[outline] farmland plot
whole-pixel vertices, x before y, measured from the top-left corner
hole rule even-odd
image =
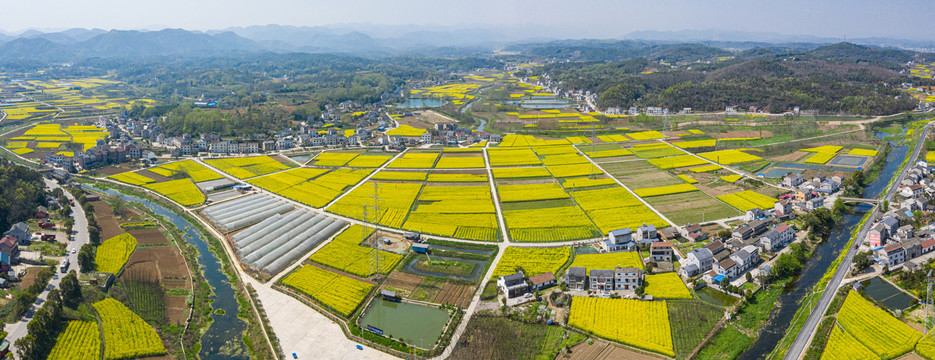
[[[674,351],[667,307],[665,302],[645,301],[626,299],[615,299],[580,297],[575,297],[572,302],[569,320],[569,325],[591,332],[598,336],[617,341],[638,348],[672,357],[675,355]]]

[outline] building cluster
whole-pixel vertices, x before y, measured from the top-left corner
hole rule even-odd
[[[589,291],[605,294],[618,290],[635,290],[643,284],[644,276],[643,270],[635,267],[616,267],[612,269],[589,269],[582,267],[571,267],[566,271],[565,278],[565,283],[568,290]]]
[[[919,162],[909,169],[905,178],[899,185],[897,196],[889,205],[889,209],[877,218],[863,241],[869,246],[876,263],[891,268],[902,265],[908,269],[918,269],[923,262],[915,259],[935,250],[935,231],[927,229],[916,229],[915,212],[929,212],[935,210],[929,199],[935,194],[935,182],[932,178],[932,174],[925,162]]]
[[[44,164],[60,168],[72,173],[126,162],[131,160],[156,161],[155,154],[141,147],[120,124],[120,120],[108,119],[101,117],[95,125],[108,131],[110,140],[98,139],[94,146],[86,150],[73,151],[73,157],[64,152],[49,154],[43,159]],[[138,124],[138,128],[143,126]]]
[[[783,178],[782,185],[791,190],[795,191],[792,205],[802,211],[810,211],[825,206],[825,201],[829,195],[834,194],[840,191],[844,178],[844,174],[836,174],[830,177],[823,175],[818,175],[810,179],[798,174],[792,174]]]
[[[425,144],[448,145],[458,145],[462,143],[473,143],[483,141],[499,143],[502,139],[501,134],[492,134],[485,132],[477,132],[470,129],[462,128],[456,124],[446,123],[436,123],[433,128],[418,136],[386,135],[381,136],[377,140],[377,145],[395,147],[407,145],[421,145]]]

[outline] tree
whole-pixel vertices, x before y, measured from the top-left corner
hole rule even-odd
[[[74,219],[71,217],[67,217],[63,222],[63,227],[64,225],[67,234],[70,235],[72,234],[73,230],[74,223]]]
[[[717,235],[719,238],[723,239],[728,237],[731,236],[731,230],[727,229],[723,229],[718,232]]]
[[[826,208],[818,208],[803,216],[802,219],[806,227],[809,231],[809,237],[813,240],[822,240],[827,238],[830,234],[830,232],[834,224],[834,220],[830,211]]]
[[[832,213],[834,217],[839,217],[845,214],[847,210],[847,207],[844,201],[844,200],[839,197],[838,197],[833,204]]]
[[[79,303],[80,303],[82,295],[80,285],[78,281],[77,273],[72,269],[67,275],[62,278],[60,285],[64,305],[70,308],[76,308]]]
[[[752,274],[749,272],[748,272],[745,274],[745,278],[747,282],[752,282],[753,280]]]
[[[92,226],[89,224],[88,230],[90,243],[96,246],[100,243],[101,239],[100,238],[100,229],[96,226]]]
[[[79,268],[81,272],[89,272],[94,270],[94,252],[92,244],[85,244],[80,249],[77,256],[78,260]]]
[[[873,265],[873,261],[870,256],[870,252],[861,252],[856,254],[854,258],[854,264],[855,268],[858,272],[866,269]]]
[[[124,208],[126,204],[125,200],[121,197],[117,195],[109,195],[105,197],[105,201],[112,209],[114,215],[119,215]]]
[[[777,279],[782,279],[793,275],[801,271],[803,265],[792,255],[788,253],[782,253],[777,259],[771,271],[772,275]]]
[[[651,274],[653,271],[654,267],[654,263],[653,262],[649,262],[644,265],[644,269],[643,269],[645,274]]]

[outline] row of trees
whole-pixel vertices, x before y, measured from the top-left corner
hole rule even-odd
[[[60,284],[61,290],[57,289],[50,290],[45,301],[40,309],[36,311],[32,319],[27,325],[27,335],[15,342],[18,358],[24,360],[45,359],[54,347],[59,332],[63,330],[66,321],[64,307],[75,309],[81,301],[82,295],[76,272],[72,269],[62,280]]]

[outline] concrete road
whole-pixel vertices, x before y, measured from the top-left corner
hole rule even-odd
[[[75,221],[73,228],[74,233],[74,241],[64,240],[68,242],[68,252],[66,256],[70,264],[68,271],[73,269],[79,271],[77,264],[77,251],[80,247],[89,242],[88,224],[85,213],[71,193],[64,191],[66,197],[76,204],[72,208],[72,215]],[[10,341],[11,345],[11,351],[15,351],[13,343],[27,334],[27,324],[32,318],[36,310],[40,308],[46,299],[49,291],[58,287],[63,275],[58,268],[56,273],[30,309],[26,313],[22,319],[14,324],[6,325],[5,330],[9,333],[6,339]],[[55,181],[51,180],[45,179],[46,186],[50,189],[54,189],[60,187]],[[76,250],[73,255],[72,249]],[[61,257],[56,259],[62,261]]]
[[[803,327],[796,337],[784,359],[789,360],[796,360],[802,357],[811,340],[814,333],[836,292],[850,268],[853,258],[858,251],[849,243],[845,256],[833,277],[830,281],[815,307],[809,315]],[[900,173],[896,180],[883,199],[887,201],[892,200],[898,186],[905,177],[909,169],[917,160],[924,142],[920,140],[911,155],[910,160]],[[874,207],[874,215],[865,223],[861,225],[861,229],[855,239],[853,244],[859,244],[871,227],[872,220],[880,211],[879,207]],[[931,122],[922,131],[921,138],[924,139],[930,128]]]

